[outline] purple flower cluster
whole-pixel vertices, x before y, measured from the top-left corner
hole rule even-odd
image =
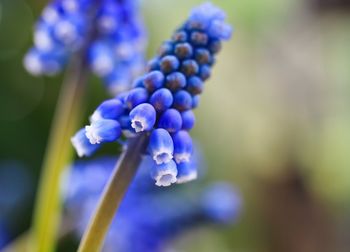
[[[85,56],[91,70],[97,75],[104,79],[105,84],[112,94],[128,89],[133,78],[144,70],[144,60],[143,55],[146,43],[145,32],[139,13],[137,0],[54,0],[45,8],[40,18],[35,27],[34,38],[34,46],[27,54],[24,59],[24,65],[29,72],[34,75],[53,75],[61,71],[67,63],[72,54],[78,51],[84,47],[88,48]],[[85,41],[89,38],[89,34],[93,34],[91,41]]]
[[[140,132],[150,132],[150,142],[148,148],[148,152],[156,164],[151,174],[158,186],[168,186],[175,182],[182,183],[195,179],[197,175],[196,167],[190,164],[193,146],[189,131],[194,127],[195,117],[192,110],[197,107],[200,95],[204,88],[204,82],[210,77],[211,69],[215,61],[215,54],[219,52],[222,40],[229,40],[233,29],[225,22],[225,15],[223,11],[208,2],[193,9],[187,21],[179,28],[175,32],[170,40],[163,43],[156,57],[151,60],[148,65],[148,73],[134,81],[134,88],[128,92],[119,95],[115,98],[103,102],[96,110],[90,118],[91,124],[80,130],[72,139],[79,156],[90,156],[97,149],[99,144],[118,140],[124,131],[126,136],[134,135]]]

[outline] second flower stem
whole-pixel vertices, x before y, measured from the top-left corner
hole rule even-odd
[[[148,137],[147,133],[141,133],[140,135],[129,140],[127,148],[120,158],[113,172],[109,181],[106,186],[96,209],[84,234],[78,250],[78,252],[99,252],[101,249],[110,225],[125,194],[133,178],[136,173],[144,152],[148,143]]]
[[[60,188],[59,184],[61,172],[68,164],[72,154],[72,148],[70,142],[70,138],[77,129],[77,125],[82,115],[82,102],[84,94],[87,76],[87,72],[85,64],[85,58],[78,54],[77,57],[73,58],[64,80],[58,100],[50,134],[48,144],[47,151],[45,155],[38,191],[38,196],[34,212],[34,226],[31,233],[30,246],[30,251],[37,252],[49,252],[54,251],[56,235],[60,221],[60,197],[59,192]]]

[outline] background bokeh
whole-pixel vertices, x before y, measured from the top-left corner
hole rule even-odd
[[[175,246],[181,251],[238,251],[247,252],[274,251],[278,252],[350,251],[350,42],[350,0],[218,0],[213,2],[226,10],[229,20],[235,27],[234,39],[224,45],[211,79],[206,85],[199,109],[195,111],[198,122],[192,134],[201,145],[207,164],[208,180],[227,180],[240,189],[244,202],[243,214],[236,225],[224,228],[220,227],[201,228],[177,241]],[[22,233],[29,227],[34,196],[54,108],[63,75],[52,78],[35,78],[26,73],[22,65],[23,55],[32,43],[31,37],[33,24],[47,2],[42,0],[0,0],[0,143],[0,217],[8,222],[13,236]],[[143,12],[149,36],[148,56],[152,56],[161,42],[169,37],[173,30],[187,15],[190,9],[202,1],[192,0],[142,0]],[[100,102],[107,96],[98,78],[91,76],[85,106],[86,118]],[[98,153],[113,153],[113,145],[105,148]],[[10,202],[16,211],[5,210]]]

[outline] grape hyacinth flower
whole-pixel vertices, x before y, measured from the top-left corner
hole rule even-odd
[[[85,47],[87,63],[91,71],[103,79],[107,88],[112,94],[116,94],[121,90],[129,89],[132,79],[143,71],[144,67],[144,60],[143,56],[146,44],[146,39],[145,30],[140,17],[138,0],[103,0],[99,1],[91,0],[53,0],[43,11],[39,20],[35,26],[34,39],[34,47],[30,49],[24,59],[24,65],[28,72],[34,75],[53,75],[61,72],[73,54]],[[90,41],[86,41],[89,33],[93,33],[93,37]]]
[[[154,185],[148,174],[150,170],[154,169],[155,164],[149,156],[145,156],[132,183],[123,200],[117,214],[117,218],[114,218],[110,228],[103,248],[105,252],[110,251],[131,252],[135,251],[150,252],[160,252],[170,247],[171,242],[187,231],[199,226],[212,223],[225,224],[236,222],[241,208],[241,200],[236,190],[226,183],[215,183],[203,188],[197,184],[174,188],[159,188]],[[84,232],[93,210],[117,160],[110,157],[104,157],[89,161],[77,161],[63,181],[63,192],[67,216],[72,222],[78,237]],[[196,190],[186,190],[188,186],[196,187]]]
[[[151,136],[147,152],[153,159],[156,166],[151,173],[157,186],[168,186],[176,182],[183,183],[195,179],[197,175],[196,171],[190,164],[193,147],[192,140],[188,132],[192,129],[195,123],[195,117],[192,110],[198,106],[199,96],[204,88],[204,82],[210,77],[211,69],[215,62],[215,57],[221,48],[221,42],[231,37],[232,29],[225,21],[226,17],[224,12],[210,3],[205,3],[193,9],[186,22],[177,29],[170,40],[163,43],[156,56],[148,64],[148,73],[135,80],[132,90],[114,98],[115,105],[108,106],[100,105],[91,118],[91,126],[85,126],[88,130],[100,120],[99,129],[92,132],[86,132],[86,139],[81,139],[81,143],[74,141],[78,136],[73,137],[73,143],[78,152],[78,156],[90,156],[96,149],[95,145],[112,141],[120,137],[120,132],[113,129],[104,120],[113,120],[119,125],[126,137],[134,136],[141,132],[146,132]],[[85,144],[88,139],[92,145],[88,148],[82,148],[79,146],[89,146]],[[109,115],[115,106],[116,115]],[[111,136],[104,140],[104,135]],[[120,113],[122,107],[124,112]],[[95,141],[102,138],[102,141]]]

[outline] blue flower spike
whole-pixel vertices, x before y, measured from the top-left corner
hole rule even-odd
[[[63,70],[72,56],[81,49],[86,47],[86,52],[87,64],[92,72],[103,79],[107,88],[113,95],[121,90],[129,89],[132,79],[144,71],[144,53],[146,45],[146,36],[139,12],[139,5],[138,1],[132,0],[103,0],[99,1],[85,0],[52,0],[49,4],[43,11],[41,16],[35,25],[34,38],[34,47],[28,51],[23,63],[28,72],[34,75],[53,75],[57,74]],[[90,31],[94,33],[94,40],[88,41]]]
[[[89,139],[87,137],[85,128],[81,129],[71,138],[71,140],[72,144],[76,151],[79,157],[84,157],[84,156],[88,157],[95,153],[99,148],[101,146],[97,144],[91,144]]]
[[[148,152],[158,169],[152,176],[155,180],[157,185],[167,186],[174,183],[182,183],[193,180],[197,177],[196,165],[191,162],[193,147],[192,140],[188,132],[194,127],[195,119],[193,111],[199,104],[200,95],[204,90],[204,82],[210,77],[212,68],[216,60],[216,55],[221,49],[223,41],[229,39],[232,33],[231,27],[225,22],[226,16],[224,12],[210,3],[205,3],[193,9],[188,19],[174,33],[171,38],[163,43],[157,53],[148,63],[147,72],[133,81],[132,89],[115,98],[122,103],[122,109],[114,114],[106,108],[98,108],[92,117],[92,123],[94,118],[101,124],[103,119],[111,119],[119,122],[123,133],[126,138],[133,137],[140,132],[146,132],[150,137]],[[100,140],[99,129],[108,128],[107,126],[98,125],[87,129],[87,135],[91,143],[106,142],[113,138]],[[117,24],[110,13],[119,13],[114,9],[105,10],[103,21],[104,30],[108,30],[108,25],[113,26]],[[109,65],[105,62],[109,53],[101,45],[102,49],[96,50],[99,57],[105,57],[98,66],[102,68]],[[174,171],[169,179],[164,182],[161,175],[168,169]],[[115,80],[128,79],[118,72],[115,76]],[[129,47],[125,46],[122,54],[128,54]],[[113,70],[110,75],[115,75]]]

